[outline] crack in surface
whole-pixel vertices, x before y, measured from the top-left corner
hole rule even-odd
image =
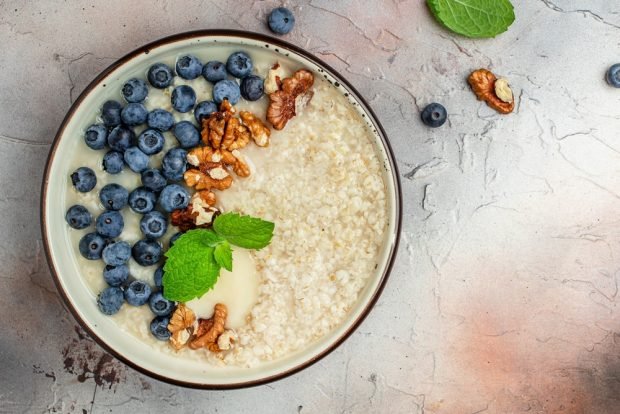
[[[582,14],[585,17],[590,16],[596,21],[614,28],[620,29],[620,25],[615,24],[607,21],[601,16],[595,13],[588,9],[581,9],[569,10],[563,9],[550,0],[540,0],[546,7],[553,11],[567,14],[576,13]]]
[[[52,143],[41,142],[29,140],[25,138],[12,136],[5,134],[0,134],[0,141],[12,144],[21,145],[33,146],[38,147],[50,146]]]

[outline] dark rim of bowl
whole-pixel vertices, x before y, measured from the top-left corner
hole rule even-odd
[[[389,143],[385,132],[376,115],[357,90],[335,70],[320,59],[299,47],[282,40],[266,35],[247,31],[210,29],[185,32],[162,38],[138,48],[119,59],[104,70],[86,87],[70,108],[54,138],[46,163],[42,185],[40,213],[42,236],[46,256],[56,287],[76,320],[101,347],[121,361],[140,372],[158,380],[183,387],[216,390],[245,388],[264,384],[285,378],[312,365],[336,349],[352,334],[368,315],[382,293],[395,261],[396,253],[399,245],[402,222],[402,193],[399,175],[393,151]],[[212,36],[227,36],[261,41],[293,52],[311,61],[337,79],[352,93],[376,126],[383,145],[387,153],[395,185],[396,201],[396,235],[389,254],[389,259],[377,288],[359,316],[340,337],[320,353],[300,364],[283,372],[257,380],[226,384],[212,384],[188,382],[167,377],[151,371],[137,364],[120,354],[97,335],[79,315],[60,283],[58,273],[54,266],[47,237],[46,199],[49,179],[49,170],[61,136],[70,120],[86,96],[112,71],[136,57],[144,53],[148,54],[150,50],[167,44],[194,38]]]

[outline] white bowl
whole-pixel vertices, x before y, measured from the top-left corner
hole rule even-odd
[[[352,86],[332,68],[300,48],[277,39],[255,33],[225,30],[206,30],[180,34],[162,39],[133,51],[104,70],[83,92],[69,110],[54,140],[47,163],[42,186],[41,213],[43,237],[47,258],[58,289],[76,319],[101,346],[121,360],[140,371],[155,378],[179,385],[201,388],[235,388],[255,385],[278,379],[303,369],[331,352],[347,338],[368,314],[382,291],[393,263],[399,239],[401,220],[401,199],[400,184],[394,158],[384,131],[370,108]],[[330,81],[342,92],[364,117],[374,134],[377,155],[384,165],[383,172],[387,190],[389,224],[375,273],[371,275],[357,302],[340,326],[313,344],[288,356],[250,368],[235,367],[216,369],[210,366],[159,352],[130,335],[122,333],[113,320],[100,312],[96,304],[96,299],[85,284],[76,260],[76,246],[69,241],[68,230],[64,217],[64,204],[70,185],[68,178],[71,172],[64,158],[75,150],[74,141],[92,121],[92,108],[99,108],[108,88],[119,90],[123,82],[139,69],[143,70],[163,57],[196,51],[212,43],[230,45],[248,50],[269,50],[280,60],[289,59],[312,70]]]

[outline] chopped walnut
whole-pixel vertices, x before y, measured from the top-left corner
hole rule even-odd
[[[199,191],[193,195],[192,199],[195,197],[199,197],[202,201],[204,203],[208,205],[209,206],[214,206],[216,203],[216,198],[215,193],[209,190],[201,190],[203,191]]]
[[[238,118],[233,117],[235,111],[228,101],[224,100],[220,106],[220,111],[212,113],[208,118],[202,120],[202,128],[201,135],[203,143],[213,149],[223,149],[232,150],[245,147],[250,142],[250,132],[246,126],[241,124]]]
[[[170,340],[172,346],[177,350],[178,350],[185,346],[190,338],[193,331],[196,318],[194,312],[184,304],[180,303],[177,307],[172,316],[168,325],[168,329],[172,334]]]
[[[194,217],[194,222],[197,227],[203,227],[212,225],[214,219],[220,213],[219,209],[208,203],[210,200],[205,201],[201,195],[204,191],[200,193],[195,193],[192,197],[191,201],[191,205],[192,211],[197,214]]]
[[[250,169],[244,157],[238,150],[234,150],[231,154],[234,156],[235,160],[233,167],[233,171],[240,177],[248,177],[251,173]]]
[[[217,344],[218,348],[221,350],[229,350],[232,346],[238,339],[236,333],[232,330],[226,330],[218,337]]]
[[[267,146],[269,143],[269,139],[271,132],[269,128],[263,124],[263,123],[260,119],[250,112],[245,111],[241,111],[239,114],[244,123],[248,128],[254,141],[258,146],[263,147]]]
[[[497,80],[496,76],[491,72],[485,69],[480,69],[471,73],[468,79],[469,84],[479,100],[482,100],[486,102],[488,106],[503,114],[507,114],[513,111],[515,104],[513,99],[508,102],[506,102],[499,97],[496,93],[495,85]],[[500,83],[499,87],[504,87]]]
[[[196,228],[195,218],[199,213],[194,213],[191,204],[185,209],[174,210],[170,215],[172,225],[178,227],[181,232],[185,232],[192,229]]]
[[[292,77],[287,78],[282,81],[282,91],[288,94],[294,95],[295,97],[308,91],[312,86],[314,82],[314,76],[309,70],[305,69],[301,69],[296,71]]]
[[[282,81],[282,89],[269,94],[270,102],[267,112],[267,119],[277,131],[284,128],[287,122],[296,115],[296,103],[297,97],[308,93],[314,82],[314,75],[309,71],[305,69],[300,69],[291,77],[287,78]],[[309,95],[301,101],[308,102],[312,95]]]
[[[267,76],[264,82],[264,93],[269,94],[274,93],[280,89],[282,84],[282,80],[284,77],[284,71],[281,65],[277,61],[269,71]]]
[[[213,113],[207,118],[203,118],[202,125],[201,137],[204,144],[215,149],[219,148],[225,132],[227,120],[231,118],[232,114],[229,112],[218,111]]]
[[[222,165],[221,163],[205,163],[200,165],[200,169],[188,169],[184,174],[184,180],[188,186],[193,187],[197,190],[212,190],[210,189],[225,190],[231,186],[233,180],[231,175],[227,173],[224,176]],[[211,164],[218,164],[214,166]]]
[[[267,119],[272,125],[274,129],[281,130],[285,127],[286,123],[296,115],[295,108],[295,97],[282,91],[277,91],[269,95],[270,103],[267,112]]]
[[[246,126],[241,124],[238,118],[232,118],[228,120],[228,121],[223,139],[221,144],[221,148],[227,150],[231,151],[237,149],[245,147],[250,141],[250,132]]]
[[[197,331],[197,335],[189,342],[189,348],[196,349],[204,347],[215,353],[221,351],[217,344],[218,337],[225,331],[224,327],[227,316],[227,307],[223,304],[219,303],[215,305],[213,317],[210,319],[200,323]],[[209,321],[213,321],[210,324]]]

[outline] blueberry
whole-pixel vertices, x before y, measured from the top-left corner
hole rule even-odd
[[[606,80],[608,83],[610,85],[617,88],[620,88],[620,63],[611,66],[608,70],[606,74]]]
[[[89,212],[84,206],[78,205],[73,205],[68,209],[66,213],[65,218],[67,222],[72,228],[77,229],[82,229],[86,228],[91,225],[92,220],[92,216]]]
[[[150,326],[150,330],[153,336],[157,339],[163,341],[167,341],[171,338],[171,333],[168,329],[168,325],[170,321],[169,317],[163,316],[157,316],[151,321]]]
[[[195,106],[194,112],[194,116],[199,125],[202,125],[202,119],[207,118],[213,113],[218,111],[217,105],[212,101],[202,101]]]
[[[179,112],[186,113],[192,109],[196,102],[196,95],[194,91],[190,86],[186,85],[181,85],[174,88],[171,97],[171,103],[174,109]]]
[[[176,71],[178,75],[182,78],[190,80],[196,78],[201,75],[202,69],[202,63],[195,56],[191,55],[186,55],[179,58],[176,63]]]
[[[140,173],[148,168],[149,161],[149,157],[142,151],[137,147],[131,147],[126,150],[124,154],[124,158],[125,162],[130,169],[135,172]]]
[[[158,242],[151,240],[140,240],[135,243],[132,249],[132,256],[137,263],[142,266],[150,266],[156,264],[160,259],[162,254],[162,250],[161,246]]]
[[[114,238],[119,236],[123,229],[124,225],[124,221],[122,215],[117,211],[104,211],[96,220],[96,230],[98,234],[104,237],[110,238]]]
[[[134,144],[135,138],[135,134],[132,129],[125,127],[127,126],[119,125],[110,132],[108,136],[108,146],[113,150],[120,152],[124,152],[128,148]]]
[[[291,11],[284,7],[280,7],[273,9],[268,18],[268,24],[270,29],[274,32],[278,34],[285,34],[289,33],[292,29],[295,23],[295,19]]]
[[[143,281],[139,280],[133,280],[125,290],[125,299],[129,305],[136,306],[140,306],[145,304],[148,300],[151,294],[151,288],[148,284]]]
[[[140,229],[147,239],[156,239],[162,236],[167,231],[168,223],[167,218],[160,212],[155,210],[145,214],[142,218],[140,222]]]
[[[217,82],[213,88],[213,97],[215,102],[219,104],[225,99],[229,101],[231,105],[235,105],[239,101],[240,95],[240,90],[238,85],[235,81],[231,80],[224,80]]]
[[[117,287],[108,287],[101,292],[98,297],[97,302],[99,308],[101,312],[107,315],[112,315],[117,313],[120,309],[123,303],[123,292],[121,288]]]
[[[147,78],[149,82],[152,86],[156,88],[161,89],[168,87],[172,82],[174,76],[171,68],[163,63],[156,63],[150,67],[147,74]]]
[[[143,186],[147,189],[155,192],[159,192],[166,186],[167,182],[166,178],[162,175],[160,171],[156,169],[149,169],[142,172],[141,177],[142,182]]]
[[[156,287],[160,287],[161,288],[163,284],[162,285],[163,277],[164,273],[163,266],[159,266],[154,273],[154,282]]]
[[[113,100],[109,100],[104,103],[102,107],[101,113],[101,117],[103,122],[106,127],[113,127],[117,126],[121,124],[121,115],[122,105],[117,101]]]
[[[447,118],[447,113],[445,108],[441,104],[435,103],[431,103],[425,107],[421,114],[421,118],[424,124],[430,127],[434,128],[439,127],[444,124]]]
[[[140,150],[144,153],[148,155],[152,155],[160,152],[163,148],[165,140],[162,134],[158,130],[154,129],[145,129],[138,137],[138,146]]]
[[[134,126],[142,124],[146,122],[148,116],[148,112],[143,104],[139,103],[130,103],[126,106],[125,106],[121,112],[121,118],[124,124],[130,126]]]
[[[86,129],[84,137],[86,145],[92,149],[98,150],[104,148],[107,140],[107,129],[104,125],[100,124],[94,124]]]
[[[162,172],[165,178],[174,181],[178,181],[182,179],[187,167],[187,151],[181,148],[173,148],[166,153],[163,159],[162,164]]]
[[[123,86],[121,91],[123,96],[127,102],[132,103],[138,103],[144,101],[144,100],[148,94],[148,88],[147,83],[140,79],[132,78],[127,81]]]
[[[238,78],[242,78],[250,74],[253,68],[253,64],[251,59],[245,52],[239,51],[230,55],[227,60],[226,67],[227,71],[233,76]]]
[[[214,83],[227,78],[227,74],[225,65],[221,62],[217,61],[210,61],[203,66],[202,73],[203,77],[208,81]]]
[[[173,134],[176,138],[182,148],[192,148],[196,146],[200,141],[201,136],[199,132],[195,126],[191,122],[187,121],[181,121],[174,126],[173,130]]]
[[[70,177],[73,184],[77,191],[82,192],[88,192],[92,190],[95,186],[97,182],[96,176],[93,170],[87,167],[80,167],[72,173]]]
[[[111,174],[116,174],[120,173],[123,169],[124,163],[124,158],[122,153],[115,151],[110,151],[104,155],[103,160],[103,170]]]
[[[183,209],[188,206],[190,197],[187,191],[181,186],[177,184],[170,184],[164,188],[160,194],[159,199],[159,204],[163,210],[167,212],[171,212],[178,209]]]
[[[119,210],[126,206],[128,201],[128,192],[125,188],[118,184],[113,183],[105,185],[100,191],[99,196],[100,200],[105,209],[112,210]]]
[[[148,114],[147,119],[147,124],[149,128],[153,128],[162,131],[167,131],[173,127],[174,123],[174,119],[173,115],[169,112],[165,110],[161,109],[155,109]]]
[[[144,187],[138,187],[130,193],[129,198],[129,205],[131,209],[135,212],[140,214],[144,214],[152,210],[155,206],[157,198],[155,194],[151,191]]]
[[[104,266],[103,277],[106,283],[110,286],[119,286],[125,283],[129,276],[129,270],[128,265],[122,264],[117,266],[108,265]]]
[[[122,241],[114,242],[109,244],[103,249],[102,254],[103,261],[108,265],[115,266],[119,266],[125,264],[131,256],[131,248],[128,242]]]
[[[182,232],[178,232],[172,236],[171,237],[169,241],[169,247],[172,247],[178,238],[182,236],[183,234]]]
[[[263,96],[264,88],[264,83],[263,79],[258,76],[254,75],[250,75],[242,79],[240,89],[241,94],[244,99],[251,101],[255,101],[259,99]]]
[[[104,248],[106,243],[103,237],[96,233],[88,233],[81,238],[79,242],[79,250],[83,257],[90,260],[97,260],[101,258],[103,248]]]
[[[165,298],[161,292],[155,292],[151,294],[149,301],[149,306],[151,310],[155,315],[160,316],[166,316],[172,313],[176,303]]]

